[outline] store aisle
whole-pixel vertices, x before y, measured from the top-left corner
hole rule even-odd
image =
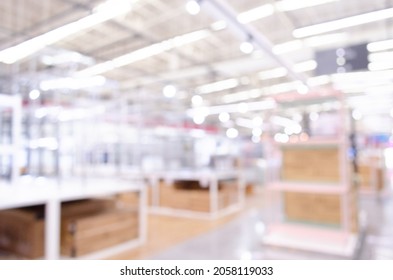
[[[261,238],[265,229],[265,222],[269,220],[268,212],[261,209],[250,209],[238,217],[225,225],[213,231],[209,232],[177,245],[166,251],[152,256],[151,259],[335,259],[338,257],[286,249],[267,247],[261,243]],[[363,242],[355,257],[357,259],[393,259],[393,198],[390,196],[377,197],[368,195],[360,198],[360,203],[361,215],[367,218],[367,223],[362,238]]]

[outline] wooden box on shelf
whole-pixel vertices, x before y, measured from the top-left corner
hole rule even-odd
[[[384,185],[384,176],[382,168],[378,167],[373,167],[369,165],[365,164],[359,164],[358,167],[358,171],[360,178],[360,185],[363,190],[372,190],[379,191],[383,189]]]
[[[340,196],[333,194],[304,193],[298,192],[285,192],[284,196],[285,202],[285,212],[286,218],[290,221],[294,221],[307,222],[320,224],[339,225],[341,222],[341,209]]]
[[[210,194],[208,188],[202,188],[197,181],[179,181],[172,184],[161,183],[160,188],[160,205],[164,207],[203,212],[207,212],[211,211],[210,198]],[[218,195],[218,208],[221,209],[226,208],[237,201],[236,184],[225,182],[226,186],[219,186]]]
[[[72,205],[65,206],[70,210],[64,211],[62,216],[61,231],[61,254],[70,257],[78,257],[84,255],[129,241],[137,238],[139,225],[138,220],[138,212],[135,207],[117,207],[114,200],[105,201],[99,200],[96,203],[101,205],[101,207],[93,207],[85,206],[84,203],[90,204],[95,202],[87,201],[77,202]]]
[[[137,211],[129,209],[115,209],[94,214],[74,216],[66,218],[62,221],[61,252],[64,255],[72,257],[77,257],[123,243],[137,238],[138,234],[138,216]]]
[[[22,258],[33,259],[42,257],[44,254],[44,228],[43,209],[35,207],[29,207],[31,208],[16,209],[0,211],[0,249]]]
[[[82,200],[62,203],[61,216],[61,253],[66,256],[72,257],[76,257],[119,244],[126,241],[134,239],[138,237],[138,212],[135,206],[122,207],[122,204],[119,205],[115,199],[96,199]],[[46,208],[42,205],[40,206],[30,207],[0,211],[0,249],[22,258],[33,259],[44,257],[45,220],[44,213]]]
[[[284,146],[282,149],[283,158],[282,167],[282,180],[289,181],[320,182],[339,182],[340,176],[338,165],[339,165],[339,148],[336,146],[319,147],[311,146]]]

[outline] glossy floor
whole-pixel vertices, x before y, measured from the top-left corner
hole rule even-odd
[[[153,255],[148,258],[153,259],[336,259],[340,257],[320,254],[302,252],[297,250],[282,249],[269,247],[262,244],[261,240],[265,230],[267,221],[269,221],[269,211],[263,208],[257,207],[254,203],[254,207],[250,207],[239,216],[235,218],[231,221],[215,229],[183,242],[159,253]],[[360,206],[360,215],[365,223],[364,233],[360,237],[361,239],[360,246],[354,255],[354,259],[393,259],[393,197],[390,195],[383,195],[379,196],[371,195],[364,195],[359,198]]]

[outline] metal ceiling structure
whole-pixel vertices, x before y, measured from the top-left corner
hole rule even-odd
[[[341,48],[358,44],[383,41],[393,38],[393,0],[305,0],[301,1],[281,0],[203,0],[191,2],[186,0],[110,0],[105,3],[101,0],[2,0],[0,4],[0,66],[1,93],[21,94],[27,99],[31,90],[38,89],[50,99],[60,94],[66,103],[93,92],[106,100],[115,94],[134,102],[142,98],[150,103],[149,110],[172,110],[185,113],[187,109],[197,106],[218,106],[251,102],[264,102],[274,94],[290,91],[306,92],[316,87],[332,86],[342,90],[350,97],[362,97],[350,99],[354,106],[364,113],[373,113],[367,100],[375,100],[376,94],[381,103],[372,107],[380,113],[388,114],[393,106],[392,63],[384,70],[316,76],[315,53],[322,50]],[[377,63],[392,60],[393,42],[389,46],[376,54]],[[261,113],[261,106],[254,111],[240,110],[239,114],[243,117],[251,118]],[[164,96],[163,87],[173,85],[177,90]],[[240,49],[241,44],[248,41],[248,50]],[[211,122],[219,121],[216,116]],[[53,84],[44,82],[56,80]],[[193,99],[196,94],[202,98]],[[73,87],[74,80],[79,80]]]

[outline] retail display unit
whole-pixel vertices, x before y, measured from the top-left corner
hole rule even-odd
[[[177,170],[175,171],[156,172],[151,173],[147,176],[151,186],[152,204],[151,209],[153,213],[198,218],[217,218],[239,211],[244,203],[245,189],[245,185],[244,180],[238,171],[202,170],[198,171],[184,170]],[[175,187],[176,181],[182,185],[181,191]]]
[[[0,94],[0,123],[1,127],[0,136],[0,157],[2,173],[2,178],[0,180],[5,179],[5,181],[13,182],[17,182],[20,172],[19,152],[20,144],[21,120],[22,116],[21,107],[22,105],[20,97],[16,96],[4,95]],[[6,131],[3,130],[7,127]]]
[[[280,196],[281,202],[281,211],[276,210],[273,221],[268,225],[267,232],[263,238],[263,244],[317,252],[350,258],[354,255],[358,239],[358,224],[356,200],[356,191],[352,181],[350,164],[347,155],[348,142],[346,130],[346,114],[341,93],[331,89],[331,91],[311,92],[305,95],[282,95],[277,97],[277,102],[286,107],[296,105],[296,100],[304,106],[330,99],[339,101],[335,114],[336,122],[329,116],[329,127],[323,127],[321,131],[331,131],[324,135],[317,135],[318,126],[307,124],[303,125],[304,132],[298,136],[290,137],[278,145],[282,155],[280,177],[268,183],[267,190]],[[322,115],[318,121],[322,122]]]
[[[108,248],[89,254],[81,256],[78,258],[93,259],[104,258],[134,247],[143,243],[146,236],[146,198],[144,186],[133,181],[105,179],[81,181],[76,180],[62,183],[60,186],[53,180],[43,180],[45,179],[26,182],[21,181],[17,184],[7,185],[0,185],[0,210],[41,205],[45,205],[45,239],[44,246],[45,250],[44,259],[57,259],[61,258],[60,249],[61,207],[62,202],[66,202],[94,198],[107,197],[122,193],[134,192],[139,195],[139,202],[137,206],[138,216],[138,237],[113,247]]]
[[[359,190],[363,194],[377,194],[383,191],[385,183],[385,176],[384,159],[382,149],[368,149],[361,154],[358,161]]]

